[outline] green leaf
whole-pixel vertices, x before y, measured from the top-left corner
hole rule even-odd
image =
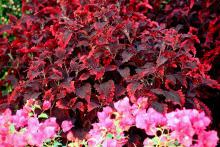
[[[25,128],[21,128],[19,132],[23,133],[28,129]]]
[[[113,134],[109,133],[106,135],[106,138],[111,139],[114,137]]]
[[[41,110],[41,106],[36,104],[32,106],[32,111],[36,111],[34,110],[39,109]]]
[[[83,145],[85,146],[83,147],[88,147],[87,141],[85,140],[84,139],[81,143]]]
[[[74,147],[74,143],[72,142],[68,144],[68,147]]]
[[[117,135],[116,137],[119,141],[122,137],[121,135]]]
[[[14,124],[10,124],[9,129],[11,134],[13,134],[16,130]]]
[[[41,106],[36,104],[35,105],[34,104],[35,108],[41,109]]]
[[[42,114],[38,115],[38,118],[43,118],[44,119],[48,118],[48,115],[45,113],[40,113]]]
[[[30,118],[31,117],[34,115],[33,112],[31,112],[28,114]]]
[[[57,141],[55,141],[53,145],[55,147],[63,146],[61,145],[63,144]]]
[[[159,144],[159,138],[158,137],[154,137],[153,139],[152,137],[152,140],[156,146],[157,145]]]

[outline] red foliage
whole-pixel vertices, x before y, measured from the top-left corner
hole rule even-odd
[[[120,0],[60,0],[59,2],[55,0],[45,1],[34,0],[30,2],[23,1],[22,6],[23,13],[22,18],[5,26],[0,26],[0,34],[5,32],[16,37],[11,43],[6,39],[1,38],[0,49],[0,71],[4,68],[8,68],[8,74],[5,80],[0,82],[0,87],[7,83],[11,83],[14,88],[13,92],[7,96],[3,96],[0,92],[0,97],[5,98],[12,107],[19,105],[24,101],[31,98],[51,101],[52,105],[51,111],[52,115],[57,115],[59,121],[70,118],[78,119],[75,126],[82,127],[87,131],[90,126],[86,122],[94,120],[92,116],[96,110],[104,105],[110,105],[116,100],[128,95],[134,103],[139,96],[152,96],[148,98],[154,108],[162,107],[156,110],[166,111],[178,107],[189,107],[188,103],[199,109],[199,103],[193,99],[203,99],[202,91],[201,87],[208,87],[212,89],[219,90],[220,86],[214,79],[219,80],[218,77],[209,76],[208,72],[213,68],[214,61],[219,55],[219,32],[219,18],[217,14],[215,5],[217,1],[207,1],[205,2],[192,0],[188,3],[184,0],[173,1],[164,6],[163,0],[154,0],[149,3],[145,0],[134,1]],[[70,116],[69,112],[73,110],[76,114]],[[59,111],[64,113],[58,115]],[[27,11],[32,14],[27,15]],[[81,120],[85,122],[80,124]]]

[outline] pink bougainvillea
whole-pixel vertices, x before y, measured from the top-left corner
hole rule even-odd
[[[210,119],[206,116],[204,112],[200,112],[194,109],[189,109],[177,110],[169,113],[163,114],[156,111],[152,108],[148,108],[147,112],[145,107],[147,102],[147,98],[143,98],[138,99],[136,103],[131,106],[127,97],[114,103],[114,109],[110,107],[105,107],[102,112],[98,112],[99,123],[93,124],[93,129],[89,131],[88,140],[88,146],[96,146],[101,145],[105,146],[117,144],[117,145],[122,144],[121,145],[125,144],[129,140],[124,136],[124,132],[129,130],[130,127],[135,126],[140,129],[143,129],[147,135],[154,136],[153,138],[146,138],[143,143],[146,147],[150,146],[159,145],[182,145],[188,147],[192,146],[195,147],[205,147],[203,146],[216,147],[218,140],[217,133],[214,131],[207,131],[206,129],[210,123]],[[156,135],[159,130],[161,132],[160,136]],[[194,136],[198,136],[195,140]],[[140,102],[146,102],[141,104]]]
[[[59,130],[59,126],[56,122],[56,118],[52,117],[49,118],[43,121],[38,120],[41,118],[46,118],[46,114],[43,113],[39,115],[35,114],[33,114],[34,112],[35,106],[29,107],[31,105],[27,104],[23,109],[17,110],[15,115],[12,115],[12,113],[10,109],[5,110],[5,112],[0,115],[0,146],[3,147],[9,147],[13,146],[22,147],[28,145],[37,146],[41,147],[44,143],[46,141],[49,139],[53,139],[57,134]]]
[[[70,130],[73,126],[72,122],[70,121],[69,121],[66,120],[62,122],[61,127],[64,133],[65,132],[66,132]]]

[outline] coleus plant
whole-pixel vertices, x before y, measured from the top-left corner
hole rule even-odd
[[[50,116],[56,116],[59,123],[65,120],[71,120],[75,126],[74,135],[83,137],[92,125],[90,124],[96,120],[96,111],[106,105],[110,105],[115,101],[128,95],[132,103],[136,102],[138,97],[143,96],[149,96],[149,105],[158,111],[165,113],[177,108],[190,107],[206,111],[207,115],[211,116],[209,109],[201,100],[202,96],[200,86],[206,86],[215,89],[219,89],[220,87],[217,81],[211,79],[208,73],[211,67],[208,63],[200,61],[196,56],[196,49],[194,45],[200,43],[198,37],[191,32],[179,33],[177,28],[171,28],[167,29],[164,25],[152,20],[146,15],[142,11],[150,12],[154,10],[154,5],[145,0],[136,1],[116,0],[62,0],[38,1],[36,0],[28,1],[22,0],[22,17],[18,20],[14,17],[10,17],[10,25],[5,25],[0,27],[0,34],[6,33],[14,36],[14,40],[9,42],[7,38],[1,38],[0,51],[0,70],[7,69],[7,74],[4,79],[0,81],[1,88],[7,84],[11,84],[14,90],[8,95],[0,94],[3,98],[1,99],[0,108],[4,109],[8,107],[17,108],[21,108],[25,101],[32,98],[42,102],[47,101],[51,102],[50,112]]]

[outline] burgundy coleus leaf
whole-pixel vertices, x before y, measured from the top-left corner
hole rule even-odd
[[[122,62],[124,63],[129,61],[134,55],[134,54],[125,50],[125,51],[122,52],[122,60],[123,58]]]
[[[115,97],[119,97],[123,95],[126,95],[126,88],[124,86],[117,84],[115,84]]]
[[[144,77],[145,76],[153,73],[156,72],[156,65],[153,63],[149,62],[148,61],[145,65],[140,67],[134,70],[138,73],[138,76]]]
[[[67,93],[68,92],[64,89],[59,87],[58,90],[57,95],[56,93],[56,97],[57,99],[61,99],[65,97]]]
[[[131,102],[134,102],[132,103],[136,102],[135,96],[135,92],[138,90],[140,90],[143,86],[144,85],[138,82],[133,82],[129,84],[128,84],[126,88],[129,96],[131,100]]]
[[[117,69],[117,66],[115,65],[109,65],[105,67],[105,72],[109,71],[113,71]]]
[[[84,102],[79,101],[78,103],[77,101],[73,107],[73,109],[78,109],[82,112],[84,112],[86,110],[86,106],[82,103]]]
[[[0,55],[2,58],[3,54],[4,56],[7,50],[8,43],[8,39],[6,38],[0,38]]]
[[[172,89],[172,85],[173,87],[176,83],[176,79],[174,75],[166,75],[165,78],[166,76],[165,82],[165,86],[168,90]]]
[[[208,78],[202,78],[202,83],[216,89],[220,90],[220,85],[218,81],[216,80],[215,80]]]
[[[123,78],[125,78],[129,76],[130,76],[130,68],[128,67],[123,68],[125,69],[118,69],[118,71]]]
[[[37,12],[37,14],[40,13],[51,14],[59,14],[61,11],[59,7],[46,7],[42,9],[40,10],[42,11]],[[42,15],[43,15],[44,14],[42,14]]]
[[[202,58],[202,62],[205,64],[213,64],[211,63],[215,60],[216,56],[217,58],[220,53],[220,46],[217,46],[217,47],[211,50],[206,52]]]
[[[80,71],[86,68],[88,68],[87,65],[88,64],[81,64],[77,62],[78,58],[73,58],[70,62],[70,69],[74,71]]]
[[[190,52],[190,51],[194,54],[192,55],[196,55],[196,49],[192,40],[191,39],[187,39],[181,43],[180,47],[184,49],[185,51]]]
[[[103,30],[103,29],[107,23],[105,22],[95,22],[94,25],[95,30],[99,30],[99,31]]]
[[[182,86],[184,86],[186,89],[188,87],[187,83],[186,76],[180,74],[176,74],[174,75],[178,82],[180,82]]]
[[[100,105],[96,103],[91,101],[91,102],[87,104],[87,111],[89,112],[95,109],[100,107]]]
[[[168,105],[166,104],[160,103],[156,101],[152,103],[151,106],[153,108],[157,111],[161,113],[167,113],[168,107]]]
[[[36,99],[43,93],[39,92],[35,92],[31,91],[33,92],[25,92],[23,95],[24,99],[31,99],[29,98],[33,99]]]
[[[210,118],[212,118],[212,113],[208,107],[207,105],[197,98],[193,98],[194,105],[197,110],[199,110],[204,111],[206,115]]]
[[[88,103],[90,102],[91,92],[91,85],[88,83],[86,83],[86,84],[80,87],[76,88],[76,95],[81,98],[85,99]]]
[[[55,49],[55,55],[59,58],[63,58],[65,56],[66,52],[66,50],[60,47],[59,47]]]
[[[108,103],[112,102],[113,99],[115,94],[115,85],[113,80],[110,80],[101,84],[95,84],[94,86],[96,90],[99,94],[99,98],[100,100],[105,102]]]
[[[49,39],[44,43],[44,47],[50,49],[56,48],[57,47],[57,43],[55,39]]]
[[[47,100],[52,101],[54,100],[54,94],[52,93],[52,89],[50,89],[44,92],[43,100]]]
[[[185,102],[185,96],[181,90],[176,91],[172,90],[168,91],[164,90],[157,88],[159,89],[152,89],[151,91],[157,95],[161,95],[165,97],[165,101],[168,102],[172,102],[173,104],[177,104],[181,106],[183,106]]]
[[[82,73],[79,78],[80,82],[81,81],[87,80],[90,76],[90,73],[88,72],[84,72],[86,73]]]
[[[190,0],[190,9],[194,6],[195,0]]]
[[[16,101],[17,99],[21,94],[20,89],[21,91],[21,87],[20,86],[16,86],[18,87],[15,87],[11,94],[9,95],[7,99],[8,101],[8,103],[12,103]]]
[[[37,71],[29,70],[27,76],[30,80],[32,80],[41,74],[42,72]]]
[[[77,100],[77,97],[75,97],[71,98],[68,102],[68,107],[72,108],[75,104]]]
[[[42,70],[44,67],[46,63],[46,62],[43,61],[39,59],[35,61],[32,61],[32,62],[29,68],[27,73],[27,77],[31,80],[32,80],[43,73],[44,73]]]
[[[136,5],[136,10],[139,11],[141,10],[142,13],[146,13],[148,9],[153,9],[153,7],[147,2],[141,2]]]
[[[60,109],[70,109],[68,106],[68,101],[64,99],[61,99],[56,102],[56,107]]]
[[[11,30],[11,25],[0,25],[0,35],[5,32],[8,32],[8,34]]]
[[[58,45],[61,47],[59,48],[65,49],[69,42],[71,38],[73,33],[69,30],[67,29],[63,32],[61,32],[56,34],[56,38],[58,39]]]
[[[91,69],[90,72],[91,75],[95,75],[95,80],[98,80],[102,78],[105,72],[105,68],[104,67],[100,67],[100,68]]]
[[[73,80],[72,82],[69,78],[69,80],[61,84],[63,85],[61,85],[65,90],[66,88],[67,93],[75,92],[75,85]]]
[[[6,99],[0,99],[0,111],[1,115],[4,111],[5,112],[6,109],[9,108],[9,104],[8,104]],[[1,97],[1,92],[0,95]]]
[[[30,53],[30,49],[29,49],[25,47],[19,49],[15,52],[19,53],[24,54]]]
[[[157,63],[157,67],[158,67],[164,64],[164,63],[169,59],[165,57],[161,55],[160,55],[157,60],[156,63]]]
[[[61,80],[63,78],[62,74],[63,76],[62,72],[61,72],[58,70],[54,68],[52,68],[52,71],[49,77],[50,79],[55,80]]]

